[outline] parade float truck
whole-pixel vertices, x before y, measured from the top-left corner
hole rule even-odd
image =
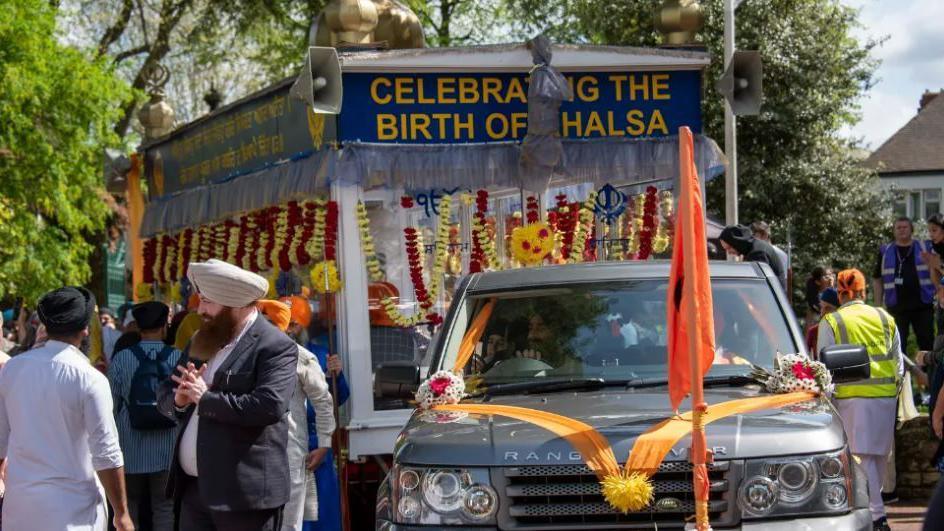
[[[397,440],[392,467],[378,494],[376,530],[456,529],[547,530],[582,529],[682,529],[695,513],[689,438],[678,434],[665,447],[667,454],[651,475],[652,498],[625,512],[608,503],[585,452],[554,431],[545,414],[575,419],[601,435],[621,464],[647,434],[656,435],[674,415],[669,405],[666,336],[666,305],[670,271],[668,261],[651,261],[553,266],[476,274],[466,277],[458,289],[441,332],[431,349],[432,393],[418,395],[418,409]],[[781,407],[770,406],[717,419],[705,428],[710,449],[708,511],[712,528],[782,530],[810,529],[871,530],[865,477],[850,455],[840,417],[826,398],[820,397]],[[711,275],[716,341],[715,361],[704,380],[705,402],[718,411],[725,404],[778,398],[775,382],[764,382],[756,368],[774,372],[776,353],[801,353],[796,360],[806,359],[803,337],[779,283],[768,266],[751,263],[712,262]],[[430,406],[434,394],[448,395],[448,380],[437,390],[436,379],[449,377],[466,344],[473,346],[456,393],[465,394],[460,411]],[[864,351],[854,353],[832,351],[834,375],[863,362]],[[691,400],[685,399],[679,411],[691,410]]]
[[[694,162],[703,181],[724,173],[724,158],[713,141],[701,134],[701,101],[708,55],[702,51],[573,45],[546,46],[546,42],[459,48],[339,51],[340,60],[313,48],[304,73],[229,104],[144,144],[134,158],[128,181],[136,300],[154,298],[183,305],[191,293],[186,274],[189,262],[217,257],[270,278],[270,297],[301,294],[308,297],[315,313],[308,336],[340,354],[351,396],[340,408],[336,446],[349,530],[374,527],[374,502],[381,483],[381,526],[589,527],[612,516],[594,500],[594,486],[581,477],[581,463],[559,443],[524,427],[506,430],[469,419],[420,427],[411,391],[448,360],[477,306],[492,290],[509,312],[522,311],[540,299],[566,300],[599,324],[601,307],[614,314],[607,323],[653,364],[661,357],[658,299],[660,266],[625,268],[609,264],[669,256],[672,241],[673,193],[679,174],[679,127],[694,132]],[[537,400],[592,416],[630,436],[660,414],[646,397],[659,388],[637,384],[646,367],[592,342],[599,336],[619,345],[610,329],[593,331],[565,308],[572,321],[534,323],[512,312],[495,323],[475,356],[483,375],[510,380],[492,391],[495,400]],[[859,499],[837,421],[826,405],[821,410],[774,415],[722,426],[730,435],[717,450],[713,507],[726,523],[753,522],[738,500],[745,496],[770,518],[808,509],[838,523],[855,517]],[[761,320],[749,323],[745,314],[725,314],[731,359],[766,363],[772,351],[802,352],[802,344],[780,294],[767,290],[769,279],[755,269],[725,266],[718,297]],[[567,334],[566,341],[595,344],[587,369],[612,368],[627,382],[617,394],[607,380],[584,382],[565,393],[545,387],[552,375],[519,382],[523,373],[541,373],[553,350],[527,341],[548,342],[548,327]],[[668,480],[646,522],[677,522],[688,509],[684,489]],[[665,472],[685,476],[684,454],[679,453]],[[620,422],[606,410],[617,400],[625,405]],[[466,519],[466,498],[475,498],[478,516]],[[515,359],[494,364],[496,352],[520,352]],[[755,391],[719,383],[717,392],[748,393]],[[753,458],[809,455],[775,463]],[[599,284],[580,283],[588,274],[599,275]],[[581,267],[582,262],[601,262],[599,269]]]

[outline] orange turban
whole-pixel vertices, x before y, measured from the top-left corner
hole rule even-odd
[[[290,308],[291,316],[291,321],[307,329],[312,319],[312,312],[311,307],[306,298],[299,296],[293,296],[289,297],[284,297],[279,300]]]
[[[276,300],[261,300],[257,302],[257,306],[262,313],[267,317],[269,321],[283,332],[287,330],[291,320],[292,312],[288,305]]]
[[[857,292],[866,292],[866,283],[864,275],[857,269],[848,269],[840,271],[837,275],[837,290],[840,294],[844,294],[848,297],[853,297]]]

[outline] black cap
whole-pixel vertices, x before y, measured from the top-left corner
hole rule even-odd
[[[38,304],[37,310],[40,321],[44,324],[49,334],[54,335],[66,335],[80,332],[88,326],[95,307],[95,298],[87,289],[80,287],[63,287],[48,293],[41,298]]]
[[[719,239],[734,248],[740,255],[746,255],[750,253],[753,247],[754,239],[752,232],[748,227],[741,225],[732,225],[724,228],[720,234]]]
[[[165,304],[157,301],[149,301],[134,305],[131,310],[133,316],[140,330],[153,330],[161,328],[168,324],[169,307]]]

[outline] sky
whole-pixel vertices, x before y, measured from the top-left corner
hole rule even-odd
[[[882,62],[875,75],[875,84],[861,102],[862,121],[844,132],[856,138],[862,138],[869,149],[876,149],[917,113],[919,100],[925,90],[944,90],[944,32],[941,25],[944,20],[944,0],[840,0],[844,4],[861,10],[860,20],[863,26],[856,34],[861,39],[887,39],[872,52]]]

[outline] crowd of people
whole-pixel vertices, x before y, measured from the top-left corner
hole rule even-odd
[[[1,525],[11,530],[46,529],[129,529],[340,531],[340,499],[332,449],[337,403],[343,403],[349,394],[339,358],[328,352],[327,339],[304,295],[263,301],[269,285],[264,278],[224,262],[191,263],[188,276],[195,291],[186,308],[174,308],[152,300],[113,312],[96,306],[94,298],[85,288],[65,287],[42,296],[35,311],[6,316],[17,323],[4,339],[0,361],[0,482]]]
[[[115,530],[340,530],[341,510],[332,444],[338,406],[350,396],[338,357],[327,350],[328,338],[304,295],[264,301],[269,281],[221,260],[189,264],[188,279],[194,291],[185,308],[172,308],[156,300],[125,307],[116,312],[98,306],[85,288],[65,287],[44,295],[33,312],[20,309],[0,316],[9,321],[0,344],[0,502],[6,529],[105,529],[109,505]],[[874,530],[889,530],[884,504],[895,497],[894,436],[896,422],[916,417],[910,377],[925,389],[933,433],[944,438],[944,215],[927,219],[928,242],[915,239],[912,220],[897,218],[892,241],[880,246],[872,272],[872,305],[867,305],[869,284],[861,270],[849,269],[834,273],[828,266],[815,267],[806,282],[806,344],[813,357],[834,344],[865,345],[870,359],[870,379],[837,385],[834,401],[845,426],[851,451],[866,472]],[[770,242],[769,225],[759,221],[750,226],[726,226],[719,238],[727,254],[768,264],[788,292],[793,282],[789,256]],[[939,488],[926,521],[943,521],[944,493]],[[933,463],[944,472],[944,448],[941,444]],[[915,349],[907,352],[913,334]]]

